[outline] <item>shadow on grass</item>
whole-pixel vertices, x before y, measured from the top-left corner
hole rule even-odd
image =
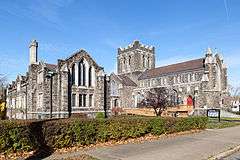
[[[240,122],[240,119],[221,119],[221,121],[232,122]]]

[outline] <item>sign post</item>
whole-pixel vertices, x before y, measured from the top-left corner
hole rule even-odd
[[[218,118],[219,123],[220,121],[220,109],[207,109],[207,117],[214,118]]]

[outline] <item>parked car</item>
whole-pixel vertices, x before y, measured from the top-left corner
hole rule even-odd
[[[231,110],[234,112],[239,112],[240,110],[240,105],[235,105],[231,107]]]

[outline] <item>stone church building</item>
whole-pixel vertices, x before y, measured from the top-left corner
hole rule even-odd
[[[146,92],[152,88],[163,87],[176,91],[176,99],[179,104],[186,104],[189,97],[193,98],[195,109],[206,108],[217,108],[225,106],[224,98],[227,93],[227,69],[220,55],[214,52],[209,48],[206,51],[205,55],[201,58],[185,62],[158,67],[155,67],[155,48],[152,46],[142,45],[139,41],[135,41],[125,48],[118,48],[117,55],[117,73],[113,73],[106,77],[103,67],[99,66],[86,51],[80,50],[65,59],[59,59],[57,64],[49,64],[44,62],[38,61],[38,43],[35,39],[29,46],[30,52],[30,62],[26,75],[18,75],[16,80],[9,85],[7,91],[7,115],[9,118],[22,119],[43,119],[51,117],[56,118],[62,118],[77,114],[84,114],[93,115],[97,112],[102,112],[105,105],[109,112],[113,107],[130,108],[137,108],[144,97]]]
[[[111,81],[110,85],[112,89],[110,94],[111,100],[111,107],[130,107],[134,108],[139,106],[139,105],[146,95],[146,91],[148,91],[152,88],[161,87],[165,87],[169,90],[174,91],[176,98],[175,98],[178,104],[187,105],[188,98],[191,98],[195,109],[208,108],[219,108],[224,106],[224,99],[227,93],[227,68],[223,61],[222,57],[218,54],[213,52],[209,47],[206,51],[205,55],[201,58],[175,64],[165,66],[155,67],[155,48],[151,46],[142,45],[139,41],[135,41],[125,48],[118,48],[117,61],[117,74],[113,73],[110,75]]]
[[[104,80],[104,69],[96,63],[86,51],[80,50],[63,60],[59,59],[57,64],[50,64],[38,61],[38,42],[35,40],[31,42],[29,47],[30,51],[30,63],[26,75],[18,75],[16,80],[11,83],[8,87],[7,94],[7,115],[9,118],[22,119],[43,119],[51,117],[56,118],[62,118],[67,117],[73,114],[88,113],[98,112],[103,110]]]

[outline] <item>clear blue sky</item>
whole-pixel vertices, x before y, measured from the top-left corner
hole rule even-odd
[[[97,63],[104,67],[108,73],[114,71],[116,67],[116,60],[117,48],[121,46],[123,47],[134,40],[137,39],[145,44],[154,45],[156,49],[157,66],[173,63],[196,58],[202,57],[207,46],[217,49],[222,54],[229,69],[229,80],[232,85],[240,85],[240,0],[154,0],[100,0],[16,0],[6,1],[0,1],[0,73],[6,74],[9,80],[15,79],[18,73],[25,74],[28,64],[28,45],[31,39],[37,39],[39,42],[39,59],[51,63],[56,63],[58,58],[65,58],[78,49],[83,48],[90,53]]]

